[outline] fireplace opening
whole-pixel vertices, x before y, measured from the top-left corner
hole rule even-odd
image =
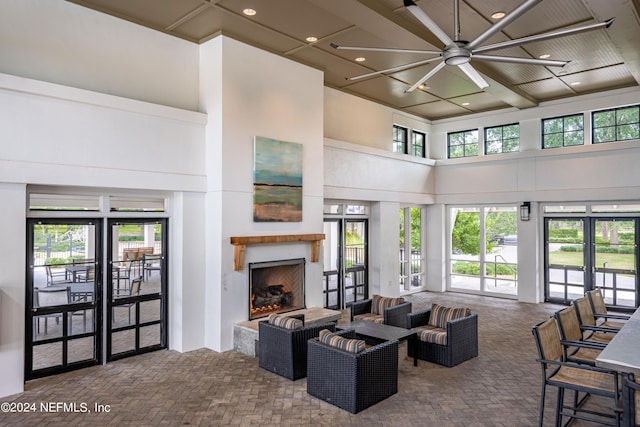
[[[249,280],[250,284],[249,307],[249,320],[265,317],[275,313],[281,313],[305,308],[305,286],[304,281],[305,259],[297,259],[272,261],[268,262],[249,263]]]

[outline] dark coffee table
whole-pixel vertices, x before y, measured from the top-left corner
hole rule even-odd
[[[407,341],[409,346],[415,346],[417,335],[415,331],[394,326],[366,321],[359,320],[348,323],[337,324],[336,329],[340,330],[353,329],[358,337],[367,341],[371,341],[375,343],[381,343],[386,341],[395,340],[399,342]],[[413,350],[414,358],[414,366],[417,366],[417,354]]]

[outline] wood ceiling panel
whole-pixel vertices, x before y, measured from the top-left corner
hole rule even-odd
[[[205,40],[220,31],[237,39],[259,47],[276,52],[282,53],[288,51],[301,45],[301,43],[289,37],[258,25],[243,17],[239,16],[214,8],[209,8],[176,28],[175,31],[197,40]]]
[[[403,111],[420,116],[433,118],[433,120],[465,115],[471,113],[471,111],[446,101],[437,101],[430,103],[412,106],[403,109]]]
[[[565,84],[570,85],[572,89],[577,93],[582,93],[600,90],[604,87],[609,86],[625,87],[634,85],[635,81],[633,77],[623,65],[617,65],[573,74],[559,77]],[[571,83],[581,82],[577,85],[571,85]]]
[[[477,92],[475,93],[455,98],[449,98],[448,101],[461,107],[474,112],[478,112],[501,108],[507,108],[510,106],[500,100],[485,92]],[[462,105],[467,104],[469,105]]]
[[[525,108],[540,102],[590,92],[635,85],[640,82],[640,64],[637,43],[640,26],[637,19],[639,9],[635,0],[602,0],[566,0],[541,2],[481,45],[488,44],[616,17],[616,21],[611,28],[488,52],[492,55],[536,58],[545,53],[556,59],[572,60],[565,68],[472,61],[492,86],[482,92],[457,67],[447,66],[427,81],[428,91],[404,95],[404,90],[427,73],[437,62],[383,76],[348,82],[345,78],[419,61],[431,57],[419,54],[336,50],[330,47],[331,42],[343,45],[436,50],[442,45],[404,6],[403,0],[68,0],[199,44],[220,33],[322,70],[327,85],[432,119],[468,114],[476,110],[433,99],[454,99],[458,102],[465,97],[477,98],[475,108],[502,108],[502,104]],[[490,15],[499,10],[509,13],[525,0],[459,0],[461,39],[473,39],[496,22]],[[454,37],[454,0],[414,0],[450,37]],[[258,14],[249,18],[241,13],[246,6],[256,9]],[[304,40],[310,34],[321,39],[312,46]],[[366,57],[364,64],[353,61],[358,56]],[[579,79],[582,85],[573,87],[568,84]]]
[[[251,7],[258,12],[249,19],[264,26],[275,29],[303,42],[308,36],[325,37],[352,25],[348,22],[343,20],[337,15],[318,7],[306,0],[267,0],[253,1],[223,0],[218,3],[219,7],[232,11],[238,15],[242,15],[242,10],[247,7]]]
[[[81,0],[76,3],[103,11],[108,12],[116,16],[125,17],[147,26],[161,28],[165,29],[178,20],[187,15],[191,12],[203,6],[203,0],[183,0],[179,1],[169,0],[138,0],[134,1],[128,0]]]
[[[404,93],[408,86],[403,83],[388,77],[383,76],[349,85],[347,89],[351,91],[366,93],[369,97],[381,100],[388,105],[397,105],[401,108],[412,105],[437,101],[438,98],[420,90],[409,93]]]
[[[554,77],[545,80],[518,85],[519,88],[535,98],[542,101],[565,97],[574,94],[574,93],[568,86],[558,79]]]

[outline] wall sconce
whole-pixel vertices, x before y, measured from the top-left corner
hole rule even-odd
[[[530,219],[530,202],[523,202],[520,206],[520,220],[523,221],[529,221]]]

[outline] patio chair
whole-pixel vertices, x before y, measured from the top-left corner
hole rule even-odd
[[[433,303],[432,308],[407,315],[407,328],[416,330],[418,338],[415,344],[415,348],[408,346],[408,356],[416,358],[449,367],[455,366],[467,360],[478,356],[478,316],[467,308],[449,308]]]
[[[623,415],[624,425],[628,427],[633,427],[640,426],[640,379],[635,378],[633,374],[623,374],[622,380],[623,382],[622,386],[623,402]]]
[[[354,414],[359,412],[397,393],[398,387],[398,341],[391,340],[362,350],[365,342],[357,339],[354,330],[343,330],[333,334],[323,331],[319,337],[308,340],[307,393],[313,396]]]
[[[143,273],[142,275],[143,281],[149,279],[153,271],[161,271],[161,254],[154,254],[142,253],[142,265]]]
[[[578,363],[585,363],[595,367],[595,359],[605,347],[606,343],[589,340],[584,338],[584,333],[580,328],[580,324],[575,306],[572,305],[556,312],[554,315],[557,321],[563,348],[563,360]]]
[[[370,321],[405,328],[406,326],[406,315],[411,312],[412,305],[411,302],[405,302],[403,297],[396,298],[384,297],[378,295],[374,295],[369,299],[353,302],[351,305],[351,321],[358,320]]]
[[[555,413],[556,417],[556,426],[561,426],[565,417],[570,420],[579,419],[619,427],[621,422],[620,412],[616,409],[619,402],[618,389],[618,377],[616,372],[582,364],[563,361],[563,351],[556,319],[552,317],[533,326],[532,331],[536,342],[542,375],[542,386],[539,419],[539,427],[543,426],[545,395],[547,386],[556,387],[558,391]],[[590,395],[597,395],[610,400],[609,411],[605,412],[582,408]],[[564,394],[565,390],[570,390],[574,393],[571,405],[565,402]]]
[[[617,320],[622,324],[628,320],[631,316],[626,314],[616,313],[615,314],[608,311],[606,305],[602,292],[599,288],[586,292],[586,296],[587,295],[591,304],[592,309],[593,313],[596,318],[598,323],[602,323],[609,319],[613,319]]]
[[[139,295],[141,288],[142,278],[140,277],[131,281],[131,286],[129,287],[129,291],[128,295],[124,296],[114,296],[114,301],[120,299],[129,298],[134,297]],[[128,321],[131,325],[131,309],[136,305],[136,301],[131,301],[123,304],[113,305],[112,316],[115,320],[115,308],[128,308]]]
[[[51,265],[45,265],[45,269],[47,278],[47,286],[56,285],[56,284],[73,283],[69,278],[68,280],[64,267],[60,270],[59,268],[54,270]]]
[[[573,305],[576,307],[581,329],[588,332],[587,338],[596,341],[609,342],[620,329],[622,324],[617,322],[613,324],[609,322],[598,323],[593,313],[590,301],[586,295],[573,301]]]
[[[71,296],[71,291],[69,286],[62,288],[51,289],[47,288],[34,288],[35,304],[37,308],[69,305],[73,302]],[[62,317],[64,312],[54,312],[54,313],[38,315],[34,319],[36,326],[35,333],[40,333],[40,318],[44,318],[44,334],[48,335],[48,319],[53,318],[58,325]],[[83,316],[83,331],[86,331],[86,310],[79,310],[68,313],[72,316]],[[69,322],[68,329],[71,334],[72,322]]]
[[[278,322],[278,318],[293,319],[284,315],[278,316],[271,315],[269,320],[259,322],[258,348],[259,367],[294,381],[307,376],[307,341],[312,338],[317,337],[321,329],[335,330],[335,324],[331,323],[308,326],[304,326],[302,322],[287,322],[291,326]]]

